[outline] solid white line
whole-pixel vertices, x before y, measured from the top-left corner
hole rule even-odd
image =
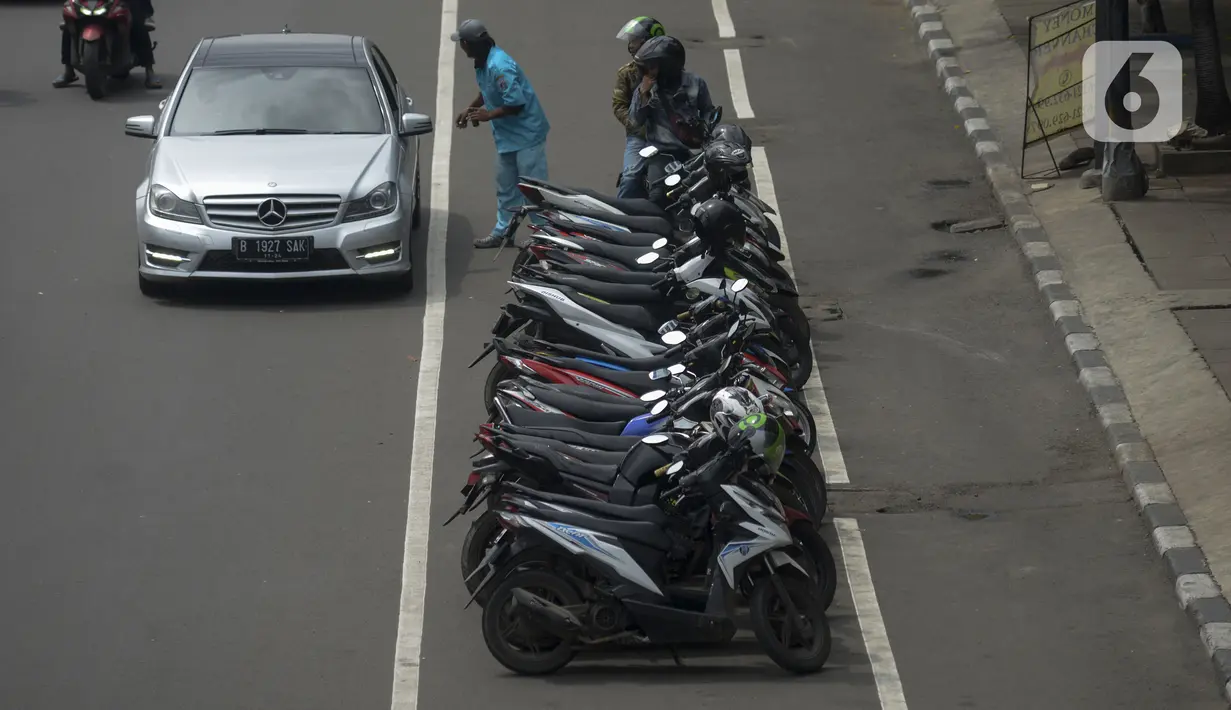
[[[750,101],[739,49],[725,49],[724,54],[729,80],[731,94],[737,118],[750,119],[755,117]]]
[[[719,30],[719,38],[734,38],[736,35],[734,26],[726,0],[712,0],[712,8]]]
[[[834,524],[840,544],[842,557],[868,657],[872,668],[882,710],[907,710],[906,700],[875,590],[860,530],[856,521],[849,518],[834,518]]]
[[[395,710],[417,710],[428,556],[431,493],[437,419],[437,400],[443,348],[446,295],[446,255],[449,203],[450,159],[453,123],[454,66],[457,49],[449,37],[457,25],[457,0],[442,0],[442,5],[430,195],[430,214],[427,235],[425,276],[427,282],[413,430],[413,446],[410,464],[408,503],[391,707]]]
[[[817,452],[820,458],[821,467],[829,484],[846,484],[850,482],[827,398],[819,374],[820,367],[816,360],[813,347],[814,371],[802,390],[816,422]],[[782,251],[786,259],[781,263],[794,281],[795,276],[785,229],[783,225],[772,175],[764,146],[753,146],[752,172],[758,196],[772,208],[776,214],[768,216],[779,230]]]

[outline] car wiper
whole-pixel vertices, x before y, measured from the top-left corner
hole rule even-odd
[[[338,131],[322,131],[321,134],[338,135],[380,135],[380,132],[368,131],[359,131],[342,130]]]
[[[231,129],[215,131],[209,135],[256,135],[279,134],[305,134],[310,132],[305,129],[281,128],[251,128],[247,129]]]

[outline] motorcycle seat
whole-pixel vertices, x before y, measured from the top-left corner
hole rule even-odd
[[[586,253],[599,257],[609,259],[634,270],[645,271],[650,271],[654,264],[644,265],[638,263],[637,259],[653,250],[640,247],[629,247],[592,240],[582,240],[577,242]],[[665,252],[658,252],[660,260],[670,254],[669,249]]]
[[[670,221],[662,217],[638,216],[616,214],[603,211],[574,208],[570,207],[566,212],[572,214],[621,226],[637,232],[646,232],[669,238],[673,237],[675,230]]]
[[[643,371],[631,370],[617,370],[605,367],[572,357],[562,356],[552,356],[554,360],[561,361],[559,366],[599,378],[624,389],[638,396],[655,389],[659,389],[658,383],[649,378],[649,373],[656,368],[652,367]],[[593,353],[596,358],[617,364],[611,356],[605,354]]]
[[[540,427],[574,428],[594,434],[613,436],[619,436],[625,427],[624,423],[614,422],[588,422],[564,415],[538,412],[518,407],[509,407],[505,410],[508,420],[512,423],[519,426]]]
[[[626,425],[629,420],[647,413],[647,407],[638,400],[626,400],[627,403],[616,403],[602,402],[570,394],[550,391],[535,391],[534,395],[539,401],[562,410],[580,419],[591,422],[618,422]]]
[[[592,279],[611,283],[641,285],[653,285],[659,282],[665,276],[661,273],[649,271],[632,271],[570,263],[558,263],[552,262],[552,270],[558,272],[566,272]]]
[[[645,217],[654,217],[669,220],[670,216],[664,209],[654,202],[648,199],[634,198],[630,199],[614,197],[588,188],[571,188],[574,192],[594,198],[619,210],[628,216]]]
[[[565,234],[559,235],[552,235],[571,240],[582,239],[583,243],[593,240],[605,242],[620,246],[641,248],[648,251],[655,242],[663,238],[661,235],[651,233],[629,232],[610,230],[595,226],[579,226],[552,219],[549,217],[547,221]],[[575,232],[588,236],[590,240],[575,236]]]
[[[609,452],[626,454],[628,450],[641,441],[642,437],[602,435],[594,434],[569,427],[542,427],[522,426],[510,423],[502,423],[497,426],[501,432],[522,436],[549,439],[565,444],[590,448]]]
[[[546,443],[522,443],[526,451],[539,456],[548,461],[556,470],[559,474],[577,477],[608,487],[612,485],[618,473],[618,464],[610,464],[606,465],[588,463],[567,454],[558,448]]]
[[[660,525],[648,522],[612,519],[577,510],[564,511],[558,510],[536,511],[533,517],[552,522],[556,522],[594,532],[603,533],[636,542],[664,552],[672,548],[672,541]]]
[[[649,379],[649,373],[682,362],[686,353],[673,347],[667,350],[665,354],[649,358],[625,358],[563,345],[556,345],[563,354],[557,357],[568,360],[570,368],[573,362],[586,363],[576,358],[588,357],[621,367],[626,370],[607,371],[625,374],[637,374],[643,377],[653,385],[655,381]],[[658,384],[666,385],[665,380]],[[653,387],[650,389],[659,389],[662,387]],[[645,393],[641,391],[638,396]]]
[[[662,322],[644,307],[639,305],[625,305],[608,303],[588,294],[557,284],[559,290],[567,296],[574,302],[589,311],[613,323],[645,333],[655,333]],[[662,342],[650,341],[653,346],[662,346]]]
[[[625,405],[630,404],[637,404],[637,400],[622,396],[606,393],[584,385],[574,385],[542,382],[525,376],[521,376],[516,379],[518,384],[531,390],[537,395],[542,391],[547,391],[568,394],[594,401]]]
[[[536,491],[533,498],[588,512],[602,517],[650,523],[657,525],[664,525],[669,517],[657,505],[626,506],[576,497],[540,491]]]
[[[602,281],[575,274],[565,274],[555,273],[546,277],[556,284],[570,287],[580,292],[602,299],[611,303],[624,305],[635,304],[662,303],[670,299],[661,292],[649,286],[640,284],[615,283]]]
[[[566,443],[549,437],[514,434],[505,429],[501,433],[509,443],[517,447],[527,448],[540,445],[547,446],[586,463],[605,465],[619,465],[628,454],[624,451],[610,451],[594,449],[583,445]]]

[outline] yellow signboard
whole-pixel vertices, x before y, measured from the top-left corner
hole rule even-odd
[[[1095,0],[1080,0],[1070,4],[1030,18],[1028,92],[1025,140],[1026,146],[1082,126],[1082,63],[1085,52],[1095,41]]]

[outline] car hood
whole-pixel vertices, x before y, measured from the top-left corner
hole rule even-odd
[[[293,135],[289,136],[239,136],[165,137],[159,141],[152,157],[150,183],[159,184],[173,191],[182,199],[197,202],[214,195],[273,194],[337,194],[344,200],[360,198],[375,186],[395,178],[397,145],[390,135]]]

